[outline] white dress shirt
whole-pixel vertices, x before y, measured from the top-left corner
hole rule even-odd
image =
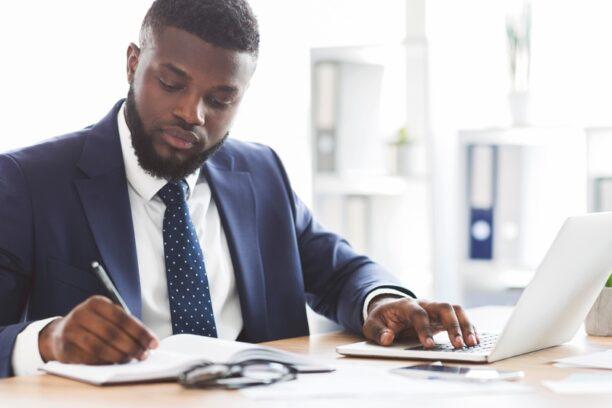
[[[125,103],[119,111],[117,119],[120,139],[128,186],[128,191],[133,222],[141,290],[142,312],[142,322],[161,339],[172,335],[172,331],[163,248],[163,237],[162,228],[165,205],[156,194],[168,181],[156,178],[146,172],[140,166],[131,143],[131,135],[124,116]],[[233,266],[226,238],[216,205],[211,195],[211,191],[204,177],[199,178],[199,170],[186,178],[189,189],[187,201],[192,221],[202,248],[217,331],[219,338],[235,340],[242,329],[243,323]],[[53,317],[31,323],[17,336],[12,357],[12,364],[15,375],[33,375],[43,363],[38,346],[38,334],[50,322],[59,317]],[[389,289],[377,289],[369,294],[363,306],[363,319],[367,317],[367,306],[374,297],[383,294],[391,294],[406,298],[402,292]]]
[[[142,321],[148,327],[161,339],[171,335],[172,331],[163,246],[163,218],[166,206],[156,194],[168,181],[154,177],[141,169],[131,143],[131,135],[124,118],[124,105],[118,113],[119,132],[128,185],[128,191],[133,221],[141,289],[142,309]],[[225,234],[218,211],[205,178],[200,176],[199,170],[185,178],[189,188],[187,202],[191,218],[202,249],[218,336],[224,339],[235,340],[242,329],[243,323],[232,262]]]

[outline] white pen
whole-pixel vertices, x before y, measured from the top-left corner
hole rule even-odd
[[[111,300],[115,303],[119,305],[124,309],[127,314],[132,315],[127,305],[121,296],[108,275],[105,270],[99,262],[95,261],[91,265],[94,272],[99,279],[107,290]]]

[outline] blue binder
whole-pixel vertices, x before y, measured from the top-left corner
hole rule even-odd
[[[494,256],[494,216],[497,176],[497,147],[488,145],[474,145],[468,147],[468,158],[469,184],[468,188],[469,206],[469,258],[476,260],[491,260]]]

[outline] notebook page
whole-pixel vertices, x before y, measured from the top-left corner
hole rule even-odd
[[[174,353],[162,350],[152,350],[148,358],[143,361],[134,360],[126,364],[103,365],[66,364],[55,361],[46,363],[41,369],[41,371],[97,385],[123,382],[144,381],[177,377],[180,373],[197,362],[192,358],[187,355]]]
[[[200,361],[207,361],[219,363],[237,363],[253,359],[261,359],[280,362],[292,365],[297,368],[299,372],[319,372],[334,371],[331,367],[314,361],[308,358],[295,354],[269,347],[235,341],[231,341],[188,334],[177,334],[164,339],[160,343],[160,349],[174,353],[186,354]]]
[[[259,347],[252,344],[207,337],[190,334],[177,334],[166,338],[160,341],[159,349],[168,352],[186,355],[196,359],[223,363],[231,361],[233,355],[243,350]]]

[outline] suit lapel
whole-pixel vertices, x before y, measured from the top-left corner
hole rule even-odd
[[[141,299],[138,267],[129,198],[116,117],[123,100],[119,101],[107,116],[89,131],[78,166],[88,177],[74,181],[104,266],[134,315],[141,317]],[[223,147],[204,165],[202,173],[209,183],[227,239],[234,269],[244,325],[242,336],[246,341],[259,342],[269,339],[264,272],[261,260],[256,219],[256,203],[250,172],[234,171],[232,158]]]
[[[89,177],[75,180],[75,185],[78,192],[90,227],[100,254],[102,263],[133,314],[141,317],[141,301],[139,275],[129,197],[117,125],[116,115],[123,101],[120,101],[107,116],[90,130],[91,134],[87,137],[78,167]]]
[[[250,173],[231,170],[231,159],[223,148],[215,154],[203,168],[203,173],[209,183],[214,200],[219,212],[230,250],[234,269],[244,325],[243,334],[244,339],[251,342],[258,342],[267,340],[269,336],[264,275],[261,261],[256,220],[256,203]]]

